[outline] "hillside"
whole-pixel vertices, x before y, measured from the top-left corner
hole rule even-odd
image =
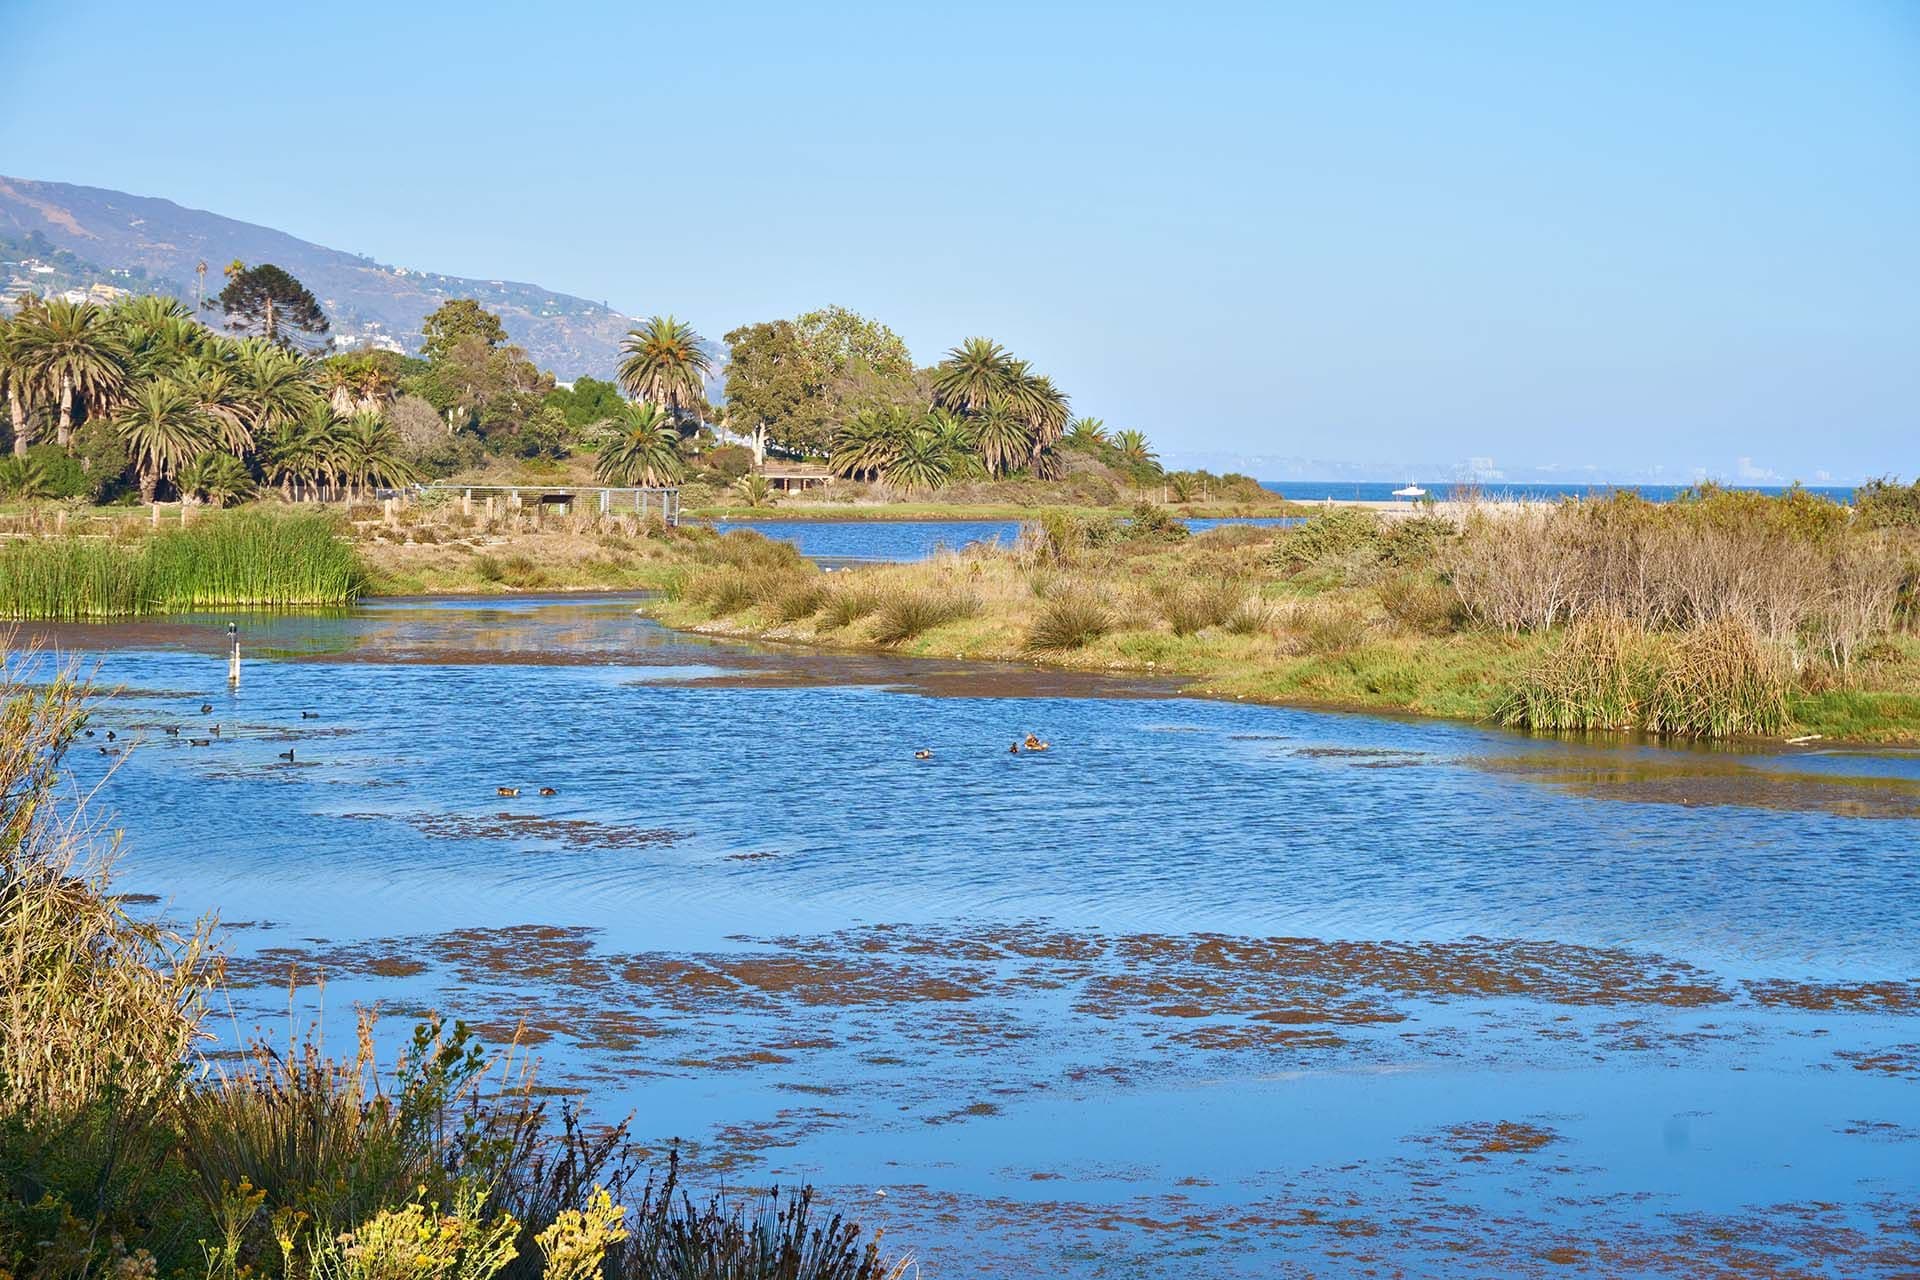
[[[619,341],[634,321],[602,305],[527,283],[446,276],[389,265],[312,243],[272,229],[181,206],[167,200],[97,188],[0,176],[0,286],[10,298],[26,287],[37,293],[103,286],[170,293],[193,305],[197,263],[207,262],[206,294],[215,295],[223,284],[222,269],[235,258],[253,264],[272,262],[293,273],[320,298],[341,343],[417,348],[421,319],[450,297],[471,297],[499,315],[513,340],[526,348],[534,361],[565,380],[584,374],[611,377]]]

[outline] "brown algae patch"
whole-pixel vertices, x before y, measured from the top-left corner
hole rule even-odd
[[[348,819],[396,821],[406,823],[430,838],[460,840],[479,839],[553,842],[575,850],[648,848],[674,844],[692,833],[664,828],[651,828],[501,811],[490,815],[415,813],[408,814],[352,813],[342,815]]]
[[[1808,982],[1784,980],[1749,981],[1745,985],[1749,996],[1759,1005],[1822,1012],[1898,1014],[1920,1013],[1920,981],[1836,982]]]
[[[1485,1160],[1492,1155],[1531,1154],[1563,1140],[1554,1130],[1524,1122],[1499,1121],[1463,1123],[1451,1126],[1435,1137],[1418,1140],[1432,1142],[1468,1161]]]

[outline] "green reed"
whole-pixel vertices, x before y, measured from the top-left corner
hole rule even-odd
[[[339,535],[332,518],[318,514],[270,515],[256,510],[210,515],[200,523],[127,544],[80,537],[14,540],[0,545],[0,617],[15,620],[58,620],[127,617],[212,608],[288,608],[350,604],[364,588],[364,575],[355,552]]]

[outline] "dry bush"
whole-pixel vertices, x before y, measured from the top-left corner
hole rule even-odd
[[[1375,592],[1383,609],[1396,625],[1408,632],[1429,635],[1443,635],[1454,629],[1464,616],[1457,594],[1451,586],[1424,570],[1406,569],[1381,579],[1375,586]]]
[[[773,615],[780,623],[794,623],[811,616],[827,603],[831,593],[824,582],[815,577],[786,587],[773,599],[771,607]]]
[[[181,932],[132,919],[108,887],[115,848],[100,841],[79,807],[57,804],[64,754],[84,722],[90,691],[70,666],[56,669],[31,654],[0,662],[0,1116],[22,1113],[42,1119],[74,1112],[111,1093],[123,1107],[146,1107],[179,1096],[186,1083],[186,1056],[200,1036],[204,993],[219,974],[209,946],[210,919]]]
[[[1542,631],[1588,614],[1609,612],[1650,631],[1677,631],[1720,621],[1737,621],[1763,641],[1788,653],[1796,667],[1815,659],[1845,670],[1861,644],[1894,626],[1905,572],[1903,550],[1892,534],[1849,528],[1840,509],[1813,499],[1740,494],[1659,506],[1628,498],[1475,516],[1447,555],[1447,569],[1463,607],[1477,621],[1509,632]]]

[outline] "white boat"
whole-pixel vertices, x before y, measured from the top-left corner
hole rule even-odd
[[[1403,498],[1414,500],[1427,496],[1427,491],[1410,482],[1407,486],[1393,491],[1392,496],[1396,498]]]

